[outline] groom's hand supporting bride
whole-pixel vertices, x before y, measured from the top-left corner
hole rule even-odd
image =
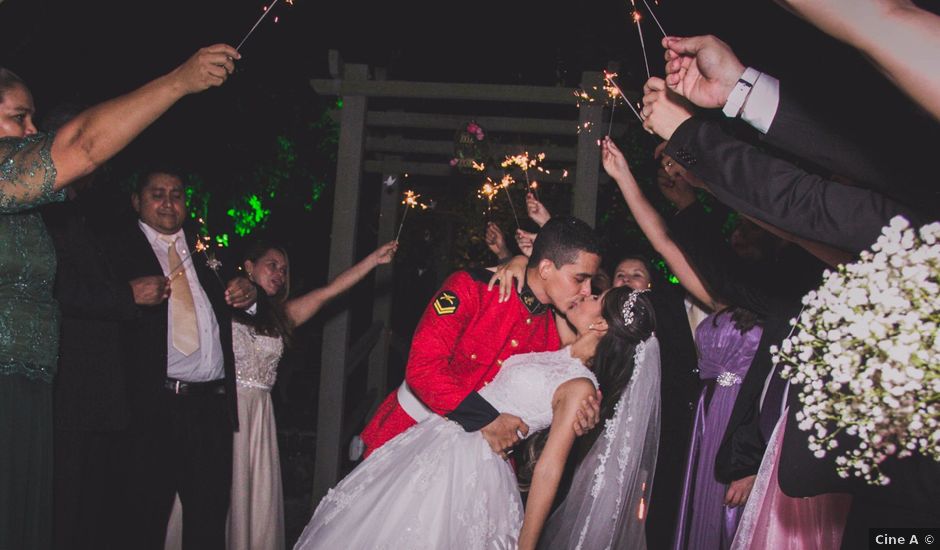
[[[508,457],[506,451],[516,444],[520,439],[528,434],[528,427],[519,417],[506,413],[501,413],[495,420],[483,427],[480,431],[484,438],[490,446],[493,451],[498,454],[504,459]]]
[[[602,395],[601,390],[597,389],[595,395],[583,400],[576,416],[576,420],[573,426],[574,431],[579,437],[591,431],[597,424],[600,418],[600,403],[602,399]]]

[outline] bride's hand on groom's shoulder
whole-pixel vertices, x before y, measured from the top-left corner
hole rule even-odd
[[[494,420],[480,430],[482,435],[494,452],[500,455],[504,459],[508,458],[506,451],[515,445],[520,439],[520,435],[525,436],[528,432],[528,427],[519,417],[506,413],[502,413]]]
[[[582,401],[581,405],[577,413],[577,417],[573,427],[576,434],[581,436],[591,431],[597,424],[600,418],[600,404],[602,397],[601,391],[597,389],[596,395]]]

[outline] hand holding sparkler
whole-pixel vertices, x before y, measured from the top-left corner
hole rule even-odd
[[[644,118],[643,126],[648,132],[656,134],[668,141],[676,129],[686,120],[692,117],[694,109],[685,99],[669,90],[662,79],[655,77],[649,80],[644,86],[643,107],[641,113]]]
[[[182,65],[173,70],[168,76],[176,85],[183,95],[200,92],[214,86],[221,86],[235,69],[234,61],[241,58],[237,50],[225,44],[217,44],[199,50]]]
[[[550,213],[547,209],[538,199],[533,193],[527,193],[526,200],[527,212],[530,218],[540,227],[544,225],[551,217]]]
[[[374,261],[375,266],[387,264],[392,261],[399,245],[398,241],[394,240],[382,245],[370,254],[370,259]]]
[[[625,179],[632,179],[633,176],[629,166],[623,154],[610,137],[605,137],[602,141],[601,145],[602,157],[602,163],[605,170],[611,178],[618,182]]]
[[[698,36],[689,38],[665,37],[662,43],[666,51],[666,76],[665,81],[669,88],[698,106],[705,108],[720,108],[724,106],[731,92],[745,69],[728,45],[713,36]]]
[[[128,282],[131,287],[135,304],[151,306],[158,305],[169,298],[170,292],[169,280],[166,276],[145,276],[134,279]]]

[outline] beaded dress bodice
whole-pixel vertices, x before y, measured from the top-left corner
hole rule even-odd
[[[63,200],[63,193],[52,190],[56,175],[51,156],[52,135],[37,134],[23,138],[0,138],[0,375],[19,374],[31,379],[52,382],[57,361],[59,312],[53,296],[56,262],[54,246],[39,213],[33,208],[45,203]]]
[[[260,334],[251,326],[237,322],[233,322],[232,326],[233,346],[236,370],[236,380],[239,385],[267,390],[272,388],[276,380],[276,370],[284,349],[282,337],[276,336],[268,336]]]

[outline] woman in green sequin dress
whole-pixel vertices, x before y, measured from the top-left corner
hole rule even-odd
[[[56,263],[52,242],[35,207],[63,198],[63,189],[113,156],[183,96],[222,84],[234,69],[234,60],[241,56],[228,45],[217,45],[202,49],[175,70],[126,95],[107,101],[76,116],[55,134],[39,134],[32,121],[34,109],[31,93],[21,79],[11,72],[0,67],[0,549],[45,549],[51,546],[52,429],[52,388],[58,349],[58,311],[52,293]]]

